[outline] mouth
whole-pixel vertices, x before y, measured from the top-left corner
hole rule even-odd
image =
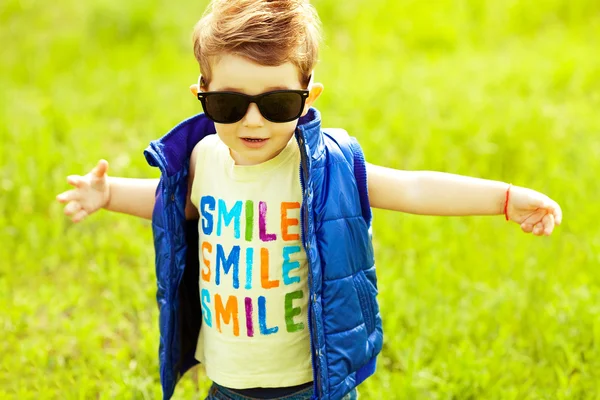
[[[251,143],[259,143],[267,141],[269,139],[257,138],[243,137],[242,140]]]
[[[246,148],[251,149],[260,149],[267,145],[267,141],[270,139],[266,138],[246,137],[241,137],[240,139]]]

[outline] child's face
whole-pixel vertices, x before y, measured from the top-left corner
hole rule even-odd
[[[244,116],[240,121],[229,124],[215,123],[217,133],[222,141],[229,147],[231,155],[237,165],[253,165],[265,162],[275,157],[284,149],[294,133],[297,123],[297,119],[289,122],[277,123],[266,120],[261,114],[256,104],[251,102]],[[302,90],[297,67],[290,62],[277,66],[262,66],[237,55],[223,54],[212,66],[212,79],[208,88],[200,88],[204,91],[231,91],[251,95],[256,95],[275,90]],[[313,84],[302,113],[304,115],[322,91],[322,86],[318,84]]]

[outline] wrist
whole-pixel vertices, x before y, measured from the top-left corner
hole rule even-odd
[[[110,210],[111,199],[112,195],[111,184],[111,179],[107,175],[106,180],[106,189],[105,200],[104,205],[100,208],[103,208],[107,210]]]
[[[506,184],[508,185],[505,191],[504,196],[502,210],[502,214],[504,214],[506,221],[509,221],[510,219],[508,212],[508,210],[512,185],[511,183]]]

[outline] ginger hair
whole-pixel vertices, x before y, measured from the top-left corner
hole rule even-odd
[[[221,54],[234,54],[264,66],[276,66],[290,62],[298,68],[300,83],[306,87],[309,83],[312,72],[317,62],[320,37],[320,22],[315,9],[307,0],[212,0],[204,15],[195,26],[193,34],[194,55],[199,64],[203,79],[202,84],[208,86],[211,80],[211,65]]]

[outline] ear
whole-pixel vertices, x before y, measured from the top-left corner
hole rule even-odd
[[[199,89],[198,84],[191,84],[189,88],[191,92],[194,96],[196,98],[199,91]]]
[[[308,98],[306,99],[304,109],[302,115],[303,116],[305,116],[308,112],[308,111],[313,104],[319,97],[322,93],[324,89],[324,86],[320,83],[313,83],[309,92]]]
[[[207,87],[206,82],[203,76],[201,75],[200,74],[198,81],[198,83],[190,85],[189,89],[196,98],[198,93],[200,91],[207,91]]]

